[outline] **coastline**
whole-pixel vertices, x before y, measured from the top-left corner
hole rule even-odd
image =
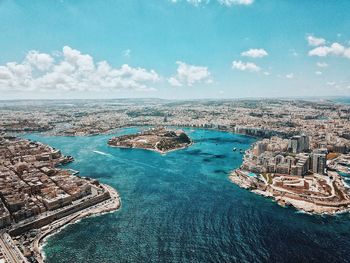
[[[274,188],[273,190],[270,186],[266,186],[265,189],[259,189],[257,183],[252,179],[247,177],[243,178],[236,173],[236,169],[230,173],[229,178],[230,181],[238,186],[255,194],[271,199],[275,202],[282,207],[292,207],[298,212],[302,212],[311,215],[316,215],[320,216],[325,215],[333,216],[345,213],[350,212],[350,207],[336,206],[332,206],[320,205],[313,202],[309,202],[304,200],[300,200],[286,196],[284,194],[276,196],[273,194]],[[341,181],[343,179],[339,176]]]
[[[164,155],[170,152],[171,152],[179,150],[185,149],[193,145],[194,143],[192,140],[191,143],[185,146],[173,149],[166,151],[162,151],[158,149],[153,148],[137,147],[130,147],[120,146],[112,145],[108,144],[109,147],[125,149],[138,149],[151,151],[159,153],[162,155]]]
[[[42,245],[45,237],[58,231],[67,225],[74,223],[84,218],[119,210],[121,203],[118,192],[109,185],[101,184],[96,180],[88,177],[76,176],[79,172],[74,170],[60,167],[74,160],[71,156],[62,155],[60,150],[43,143],[1,134],[0,141],[3,149],[11,149],[10,154],[2,155],[5,161],[1,163],[0,172],[3,178],[9,176],[11,184],[2,183],[2,202],[8,202],[8,210],[2,206],[1,228],[0,248],[2,253],[8,262],[44,262],[44,256]],[[17,157],[25,155],[26,159],[16,163]],[[4,192],[9,194],[5,196]]]
[[[66,242],[60,242],[61,238],[65,241],[71,240],[79,243],[79,238],[75,238],[70,232],[74,231],[75,232],[79,230],[80,226],[84,225],[88,225],[91,223],[101,221],[111,221],[103,219],[112,219],[119,214],[108,215],[104,217],[93,219],[89,219],[77,225],[69,227],[63,231],[64,227],[68,226],[70,223],[69,223],[64,226],[56,231],[53,231],[46,236],[41,242],[41,252],[43,257],[47,257],[47,261],[54,259],[55,255],[55,248],[59,247],[65,248],[64,243]],[[313,214],[305,212],[298,210],[298,211],[293,208],[281,209],[271,202],[273,200],[265,200],[260,197],[256,196],[250,196],[249,201],[258,204],[258,206],[254,205],[256,208],[255,215],[259,213],[263,214],[270,211],[274,211],[278,216],[282,215],[288,215],[295,220],[295,224],[298,224],[298,221],[310,220],[314,217],[315,218],[311,220],[323,220],[325,217],[333,223],[336,217],[331,218],[327,216],[321,217],[323,216],[313,215],[313,217],[307,216],[302,214],[306,213],[309,215]],[[234,165],[229,165],[226,173],[222,178],[224,178],[229,175],[229,172],[235,168],[240,166],[241,162],[237,160]],[[240,190],[231,184],[231,188],[241,196],[246,194],[249,198],[250,193],[244,191],[239,194]],[[234,153],[232,152],[232,148],[229,142],[227,148],[230,148],[229,153],[237,157],[237,159],[241,159],[243,156],[239,155],[238,152]],[[130,154],[131,157],[132,151],[116,151],[115,153],[119,153],[126,156],[127,159]],[[191,151],[193,147],[186,150],[179,152],[179,155],[183,155],[189,151],[193,152]],[[225,136],[223,133],[223,135],[215,133],[209,133],[209,137],[216,136]],[[88,251],[83,250],[75,253],[82,255],[86,254]],[[148,156],[153,154],[142,153],[142,150],[138,155]],[[244,144],[244,148],[243,147],[235,146],[236,147],[245,149],[245,147],[248,147],[248,144]],[[79,222],[79,218],[71,222],[71,223],[75,223]],[[252,141],[247,139],[241,140],[248,143]],[[66,256],[63,249],[60,253],[60,255],[63,251],[62,257]],[[178,156],[178,154],[170,154],[167,156]],[[156,154],[153,156],[159,158],[163,158]],[[102,234],[98,240],[103,240],[103,236]],[[58,232],[57,236],[49,237],[52,235],[54,235]],[[105,253],[102,248],[101,255]],[[263,205],[259,209],[259,203]],[[109,152],[104,150],[101,149],[100,151]],[[115,222],[116,226],[119,222]],[[95,149],[95,143],[94,147],[90,147]],[[76,255],[72,253],[71,256]],[[195,136],[195,132],[194,134],[191,136]],[[224,143],[228,143],[223,140]],[[192,157],[189,154],[188,157]],[[101,247],[103,248],[103,242]],[[197,148],[196,144],[194,147]],[[245,198],[246,202],[248,200]],[[67,236],[67,239],[64,237]],[[165,158],[166,156],[162,157]]]
[[[350,208],[336,208],[332,206],[321,206],[311,202],[293,199],[285,196],[281,197],[276,197],[270,192],[259,189],[250,189],[250,186],[246,185],[242,182],[238,182],[234,179],[232,175],[237,169],[234,169],[228,176],[230,181],[236,184],[242,188],[250,190],[251,192],[271,199],[275,202],[282,207],[291,206],[295,208],[299,212],[304,212],[308,214],[317,215],[333,215],[350,212]],[[191,141],[191,144],[178,148],[172,149],[168,151],[161,151],[157,149],[153,148],[137,147],[129,147],[112,145],[108,144],[108,146],[117,148],[126,149],[139,149],[151,151],[159,153],[162,155],[164,155],[170,152],[187,148],[193,145],[195,141]],[[175,126],[175,127],[196,129],[211,130],[246,136],[252,138],[257,139],[257,141],[261,140],[263,137],[243,133],[230,130],[225,130],[218,128],[189,127],[185,126]],[[123,129],[128,128],[139,127],[141,126],[126,126],[118,129]]]
[[[116,136],[113,137],[108,140],[107,145],[113,147],[127,149],[140,149],[152,151],[159,153],[162,155],[167,153],[173,151],[184,149],[190,146],[194,143],[191,139],[183,130],[179,130],[175,131],[167,128],[163,126],[164,127],[151,128],[143,132],[139,132],[135,134],[131,134]]]
[[[103,202],[87,208],[81,211],[77,211],[77,212],[59,220],[55,221],[48,225],[42,228],[43,229],[49,228],[35,238],[32,244],[35,256],[39,263],[45,263],[45,258],[44,247],[46,242],[49,237],[54,235],[58,233],[62,230],[69,225],[77,223],[86,218],[98,216],[110,213],[117,211],[121,208],[121,199],[118,192],[114,188],[110,186],[105,184],[101,184],[110,194],[111,198]]]

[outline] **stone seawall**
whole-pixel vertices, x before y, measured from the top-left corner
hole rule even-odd
[[[87,200],[82,203],[76,204],[56,213],[46,216],[46,217],[35,220],[23,225],[14,228],[9,231],[10,236],[17,236],[32,229],[35,229],[40,228],[51,223],[56,220],[60,219],[71,214],[79,211],[104,201],[110,198],[110,194],[107,190],[104,193],[92,198]]]

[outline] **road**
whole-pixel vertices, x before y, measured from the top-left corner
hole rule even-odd
[[[117,210],[120,206],[120,201],[119,194],[113,188],[106,185],[101,186],[110,194],[109,198],[103,200],[74,212],[72,214],[66,215],[61,218],[49,223],[49,228],[46,230],[41,230],[43,231],[36,239],[32,246],[36,258],[39,262],[43,262],[42,256],[40,252],[39,245],[40,240],[44,237],[49,233],[51,233],[65,225],[71,222],[73,222],[80,218],[83,218],[90,215]],[[10,235],[3,230],[0,230],[0,246],[7,263],[28,263],[28,260],[24,256],[19,249],[14,243]],[[23,221],[21,223],[13,225],[13,227],[19,227],[23,226]],[[93,191],[93,196],[98,195],[98,191]],[[38,221],[38,218],[34,219]],[[26,225],[29,222],[25,222]],[[76,205],[82,200],[77,203]]]
[[[4,256],[7,262],[12,263],[26,263],[28,262],[24,257],[23,255],[15,245],[13,242],[11,237],[6,233],[2,231],[0,233],[0,245],[2,249]]]

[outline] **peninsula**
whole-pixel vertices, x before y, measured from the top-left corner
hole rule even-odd
[[[6,262],[43,262],[43,257],[40,249],[43,239],[48,235],[66,225],[84,217],[116,210],[120,207],[119,195],[114,189],[93,179],[79,176],[77,171],[62,169],[59,165],[73,161],[72,157],[63,155],[59,150],[40,143],[3,134],[0,134],[0,250]]]
[[[350,164],[350,158],[346,155],[337,154],[328,152],[327,148],[322,147],[310,149],[309,141],[309,137],[305,135],[298,135],[285,140],[277,136],[259,141],[250,149],[246,151],[243,162],[240,168],[232,172],[230,176],[231,181],[242,187],[250,190],[255,193],[272,198],[281,206],[292,206],[299,210],[314,214],[333,214],[348,211],[350,210],[350,200],[349,193],[343,178],[339,173],[345,166]]]
[[[188,136],[183,130],[179,130],[173,131],[174,130],[169,130],[163,127],[158,128],[152,128],[143,132],[135,134],[129,135],[125,135],[111,138],[108,142],[109,145],[114,147],[129,148],[137,148],[156,151],[163,154],[171,151],[180,149],[185,148],[192,144],[191,140]]]

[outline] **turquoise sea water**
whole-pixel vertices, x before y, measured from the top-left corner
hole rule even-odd
[[[228,180],[228,172],[241,165],[242,155],[231,150],[235,147],[239,149],[247,149],[255,139],[244,136],[209,130],[187,130],[190,136],[196,142],[190,148],[169,153],[163,156],[157,153],[143,150],[110,148],[106,143],[110,135],[86,137],[49,137],[33,134],[25,137],[49,144],[62,150],[64,154],[74,156],[75,160],[69,167],[80,171],[81,175],[95,178],[116,188],[120,193],[122,200],[122,208],[114,213],[85,219],[76,224],[70,225],[57,234],[49,238],[44,248],[49,263],[62,262],[226,262],[350,262],[350,215],[346,214],[333,217],[312,216],[297,212],[291,208],[282,208],[272,201],[239,188]],[[119,133],[131,133],[136,129],[127,129]]]
[[[346,96],[344,97],[338,98],[333,101],[343,104],[350,104],[350,97]]]

